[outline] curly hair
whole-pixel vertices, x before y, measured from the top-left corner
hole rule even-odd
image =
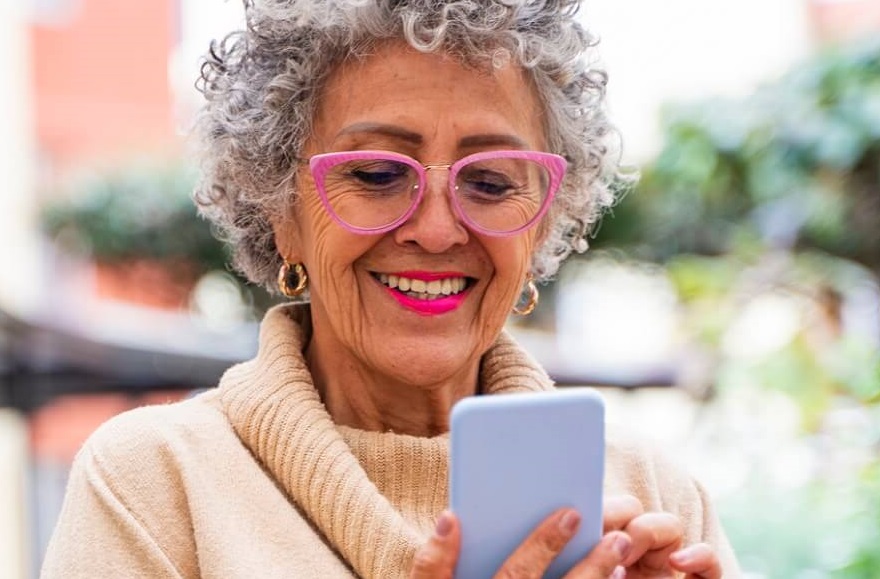
[[[587,250],[587,239],[605,208],[614,203],[616,187],[627,180],[620,171],[618,141],[603,109],[607,74],[595,67],[592,53],[597,40],[576,21],[577,0],[245,0],[246,28],[210,45],[197,85],[206,100],[196,125],[202,157],[202,177],[193,195],[201,213],[213,222],[220,236],[233,247],[234,266],[253,282],[272,290],[282,259],[275,245],[271,217],[281,216],[294,200],[296,161],[308,135],[322,86],[338,64],[348,59],[364,57],[381,40],[402,39],[419,51],[443,51],[470,65],[492,69],[513,60],[530,74],[543,105],[549,150],[568,159],[568,172],[549,213],[547,237],[532,258],[531,273],[540,280],[552,278],[567,255]]]

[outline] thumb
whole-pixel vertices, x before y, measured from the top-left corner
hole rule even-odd
[[[437,520],[435,531],[427,543],[416,552],[413,563],[410,579],[452,579],[459,554],[460,546],[460,527],[456,517],[449,511],[443,511]]]

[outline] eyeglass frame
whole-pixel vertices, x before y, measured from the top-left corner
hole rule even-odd
[[[448,169],[447,194],[450,198],[454,213],[471,231],[494,237],[508,237],[517,235],[531,228],[546,214],[565,176],[567,162],[564,157],[551,153],[536,151],[510,150],[494,150],[475,153],[464,157],[452,163],[440,163],[424,164],[406,155],[392,151],[376,150],[359,150],[316,154],[308,159],[311,174],[322,204],[335,222],[348,231],[356,234],[367,235],[381,234],[395,229],[409,220],[421,204],[427,189],[427,172],[434,169]],[[484,228],[468,216],[462,208],[454,192],[457,188],[455,180],[461,168],[471,163],[502,158],[513,159],[523,159],[538,163],[547,170],[549,177],[547,192],[540,208],[529,221],[514,230],[501,232]],[[353,160],[385,160],[403,163],[415,171],[418,178],[416,197],[407,211],[389,224],[376,227],[359,227],[347,223],[332,209],[324,183],[325,177],[334,166]]]

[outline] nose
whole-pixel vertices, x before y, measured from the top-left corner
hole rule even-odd
[[[431,253],[441,253],[457,245],[465,245],[469,238],[469,232],[454,211],[448,191],[448,170],[428,170],[426,177],[426,190],[415,212],[405,223],[395,230],[395,240],[399,243],[414,243]]]

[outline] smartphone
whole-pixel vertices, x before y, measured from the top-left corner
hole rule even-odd
[[[455,576],[459,579],[489,578],[493,576],[504,562],[541,521],[559,507],[574,507],[583,519],[578,532],[550,566],[544,577],[553,579],[561,577],[590,552],[601,537],[605,442],[604,431],[604,403],[600,395],[591,388],[567,388],[554,391],[467,397],[453,407],[451,416],[450,507],[461,522],[462,546]]]

